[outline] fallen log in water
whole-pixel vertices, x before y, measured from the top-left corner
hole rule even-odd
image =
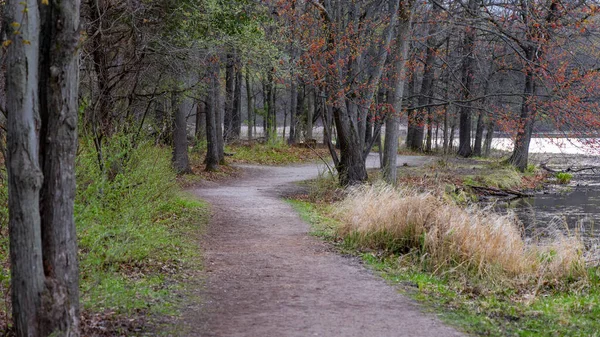
[[[470,188],[477,192],[490,196],[503,197],[508,197],[515,196],[521,198],[531,197],[534,195],[520,191],[512,189],[507,189],[488,187],[469,185],[464,185]]]

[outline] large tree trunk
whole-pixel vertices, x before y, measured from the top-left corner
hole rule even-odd
[[[472,97],[472,92],[474,85],[474,76],[475,64],[474,49],[476,34],[476,30],[470,26],[465,29],[465,34],[463,42],[462,84],[463,83],[462,97],[464,102],[460,109],[459,136],[459,144],[458,155],[464,157],[468,157],[472,155],[471,140],[472,115],[471,108],[471,103],[467,101]],[[472,14],[476,14],[478,9],[478,0],[469,0],[468,8]]]
[[[535,119],[535,115],[530,108],[529,101],[534,93],[535,89],[534,76],[533,70],[528,68],[525,78],[525,83],[521,108],[521,112],[519,120],[519,126],[512,155],[507,161],[521,171],[525,171],[527,167],[530,141],[532,136]],[[527,50],[527,56],[532,59],[535,51],[531,48]]]
[[[79,336],[80,319],[79,302],[79,281],[76,231],[74,217],[75,181],[75,158],[78,144],[77,137],[79,68],[78,60],[79,56],[77,48],[79,41],[80,0],[65,0],[40,7],[42,20],[42,37],[39,91],[40,97],[40,113],[42,121],[41,138],[41,160],[44,177],[40,201],[43,264],[46,281],[45,293],[42,299],[43,321],[42,333],[47,336]]]
[[[346,113],[338,111],[338,108],[334,108],[333,114],[338,134],[338,140],[340,148],[340,159],[337,168],[340,183],[342,186],[358,184],[366,181],[368,177],[362,149],[360,146],[361,142],[358,138],[358,134],[350,129],[350,125],[347,119]]]
[[[219,115],[218,111],[219,109],[217,100],[218,98],[217,92],[220,90],[219,86],[218,75],[219,77],[218,65],[210,65],[208,73],[209,79],[209,86],[208,94],[206,98],[207,105],[206,118],[207,154],[205,159],[206,171],[213,171],[217,169],[220,162],[221,162],[219,146],[219,135],[218,130],[220,126]]]
[[[7,150],[9,228],[13,319],[16,335],[37,337],[42,335],[40,320],[41,297],[44,287],[44,277],[42,261],[41,224],[39,204],[43,176],[39,161],[38,132],[38,95],[39,23],[38,1],[30,0],[24,1],[28,11],[23,11],[23,0],[8,0],[5,5],[5,23],[19,22],[19,35],[7,31],[8,38],[14,41],[8,46],[7,57],[6,107],[8,115]]]
[[[384,180],[388,183],[395,184],[397,179],[397,157],[399,138],[399,125],[400,113],[402,109],[402,99],[404,94],[405,80],[406,61],[408,57],[409,37],[412,15],[407,13],[411,10],[407,8],[400,19],[397,29],[396,43],[399,56],[395,63],[394,68],[396,79],[395,87],[393,92],[388,92],[387,102],[393,107],[393,111],[388,112],[386,119],[386,126],[382,167]]]

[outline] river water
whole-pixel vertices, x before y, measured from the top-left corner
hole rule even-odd
[[[582,172],[573,174],[573,179],[570,184],[541,192],[534,193],[533,197],[498,203],[495,208],[500,211],[512,210],[522,223],[527,237],[547,236],[549,231],[557,229],[564,233],[577,234],[582,236],[588,245],[597,246],[600,241],[600,171],[587,170]],[[549,159],[549,166],[564,169],[568,167],[600,166],[600,151],[588,145],[597,139],[577,140],[538,138],[533,138],[530,149],[533,159],[545,161]],[[493,144],[494,148],[508,150],[512,148],[512,140],[505,138],[498,138]]]

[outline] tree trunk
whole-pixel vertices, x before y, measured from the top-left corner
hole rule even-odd
[[[308,94],[308,106],[306,119],[305,130],[305,140],[313,140],[313,119],[315,114],[316,98],[315,100],[316,91],[314,88],[310,88]]]
[[[475,57],[473,56],[476,34],[476,30],[472,27],[465,28],[465,34],[463,42],[463,50],[462,77],[463,88],[462,91],[462,97],[466,102],[461,106],[460,111],[459,136],[459,146],[458,155],[464,157],[469,157],[472,155],[471,140],[471,130],[472,124],[471,105],[468,101],[471,97],[474,84]],[[476,13],[479,4],[478,0],[469,0],[468,6],[471,13]]]
[[[234,56],[231,52],[226,55],[226,66],[225,89],[225,98],[224,121],[224,138],[225,142],[229,142],[233,135],[234,131],[233,132],[234,127],[233,123],[234,117],[233,118],[234,108],[234,100],[235,78],[234,66],[235,64]]]
[[[234,70],[235,74],[235,84],[233,104],[232,124],[233,124],[232,136],[231,138],[236,140],[240,138],[242,121],[242,72],[242,68],[241,63],[239,57],[235,57],[235,66]]]
[[[428,36],[426,44],[426,50],[424,70],[421,84],[420,93],[417,104],[419,106],[424,106],[430,103],[433,92],[433,86],[435,74],[435,64],[437,49],[438,49],[436,40],[438,25],[434,23],[429,27]],[[423,151],[423,146],[425,135],[425,119],[428,109],[413,110],[412,121],[409,126],[411,135],[410,142],[406,143],[408,148],[415,151]],[[433,5],[430,16],[435,18],[441,9],[438,5]]]
[[[484,119],[484,110],[480,108],[479,112],[476,127],[475,137],[475,141],[473,151],[473,155],[476,156],[481,156],[482,154],[482,146],[483,138],[484,124],[485,126]]]
[[[275,103],[274,72],[274,68],[271,68],[268,72],[266,89],[267,97],[266,126],[265,132],[267,140],[274,140],[277,136],[275,121]]]
[[[40,323],[41,313],[41,295],[44,289],[44,278],[42,258],[40,203],[40,192],[43,177],[39,159],[38,132],[39,119],[38,112],[38,70],[39,48],[39,14],[37,1],[28,0],[24,2],[29,11],[23,11],[23,2],[19,0],[8,0],[4,7],[5,23],[20,22],[18,35],[11,31],[7,32],[7,37],[14,41],[8,46],[7,55],[6,109],[8,114],[7,129],[7,152],[9,228],[13,320],[16,336],[42,336]]]
[[[209,88],[206,100],[207,104],[206,119],[207,152],[205,162],[206,166],[205,171],[214,171],[218,169],[218,166],[221,161],[219,146],[219,135],[218,131],[220,122],[219,121],[219,115],[218,111],[219,109],[217,100],[218,96],[217,92],[220,90],[218,78],[219,74],[218,65],[209,65]]]
[[[432,150],[432,141],[433,133],[432,135],[433,125],[433,116],[432,109],[428,107],[427,112],[427,124],[426,145],[426,152],[431,152]]]
[[[393,111],[388,112],[386,119],[386,126],[382,167],[384,180],[390,184],[396,184],[397,176],[397,157],[399,138],[399,125],[400,113],[402,109],[402,100],[404,93],[405,81],[406,61],[408,57],[408,50],[410,38],[409,34],[412,18],[412,14],[403,13],[397,28],[397,35],[396,40],[399,56],[394,66],[394,70],[396,77],[395,87],[393,92],[388,92],[387,102],[393,107]]]
[[[43,317],[42,335],[79,336],[80,319],[79,302],[79,281],[76,231],[74,217],[75,183],[75,158],[78,144],[77,134],[79,69],[78,58],[80,0],[65,0],[41,6],[42,30],[41,56],[39,89],[42,126],[40,134],[41,141],[41,161],[44,176],[40,200],[43,266],[46,279],[46,287],[42,302]]]
[[[295,116],[298,100],[297,101],[298,91],[298,87],[297,80],[292,77],[290,88],[290,128],[289,137],[287,141],[288,144],[295,144],[296,138],[296,116]],[[285,118],[284,120],[284,133],[285,131]]]
[[[523,172],[527,167],[528,161],[529,147],[535,119],[535,114],[530,110],[529,101],[535,91],[534,77],[534,73],[532,69],[528,68],[526,74],[525,83],[521,108],[521,112],[519,120],[519,126],[518,130],[512,155],[507,161],[519,170]],[[532,59],[535,51],[531,47],[527,52],[528,59]]]
[[[246,74],[245,79],[247,99],[247,121],[248,119],[247,130],[248,140],[253,140],[253,129],[255,120],[254,113],[253,99],[252,90],[252,85],[251,83],[249,67],[246,67]]]
[[[484,144],[484,155],[485,157],[489,157],[491,151],[491,147],[493,138],[494,130],[494,121],[490,119],[486,127],[487,130],[485,139]]]
[[[304,113],[304,98],[305,94],[304,85],[298,84],[297,89],[297,98],[296,109],[291,112],[296,115],[293,121],[294,127],[295,132],[292,138],[294,144],[300,142],[300,134],[302,117]]]
[[[213,79],[215,86],[213,94],[214,101],[212,102],[215,110],[216,126],[217,146],[218,160],[219,164],[223,165],[225,164],[224,147],[225,138],[224,137],[224,107],[221,101],[221,86],[222,84],[220,78],[220,67],[214,68],[214,77]]]
[[[206,115],[207,111],[206,106],[206,102],[198,101],[196,108],[195,135],[197,142],[204,140],[206,137]]]
[[[179,174],[187,174],[192,172],[189,163],[187,133],[187,116],[193,108],[193,100],[190,98],[182,95],[178,95],[178,99],[176,99],[173,114],[173,163],[175,171]]]

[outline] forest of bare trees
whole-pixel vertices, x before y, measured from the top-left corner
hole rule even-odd
[[[227,162],[224,144],[247,141],[271,142],[284,135],[287,144],[324,145],[329,149],[341,185],[351,185],[367,181],[366,158],[375,145],[382,150],[382,173],[388,183],[396,183],[396,155],[400,146],[418,152],[437,152],[465,157],[489,155],[495,135],[514,139],[514,147],[507,161],[521,171],[527,168],[530,139],[537,133],[547,132],[585,139],[589,148],[598,148],[600,67],[599,10],[597,1],[519,0],[416,1],[412,0],[239,0],[233,1],[211,0],[61,0],[8,0],[0,2],[3,9],[2,26],[2,149],[8,167],[13,318],[18,336],[79,335],[77,247],[73,214],[76,153],[80,139],[93,141],[98,169],[108,178],[120,168],[105,158],[106,141],[119,136],[132,148],[145,141],[172,148],[174,169],[181,174],[190,173],[189,151],[202,151],[206,170],[214,171]]]

